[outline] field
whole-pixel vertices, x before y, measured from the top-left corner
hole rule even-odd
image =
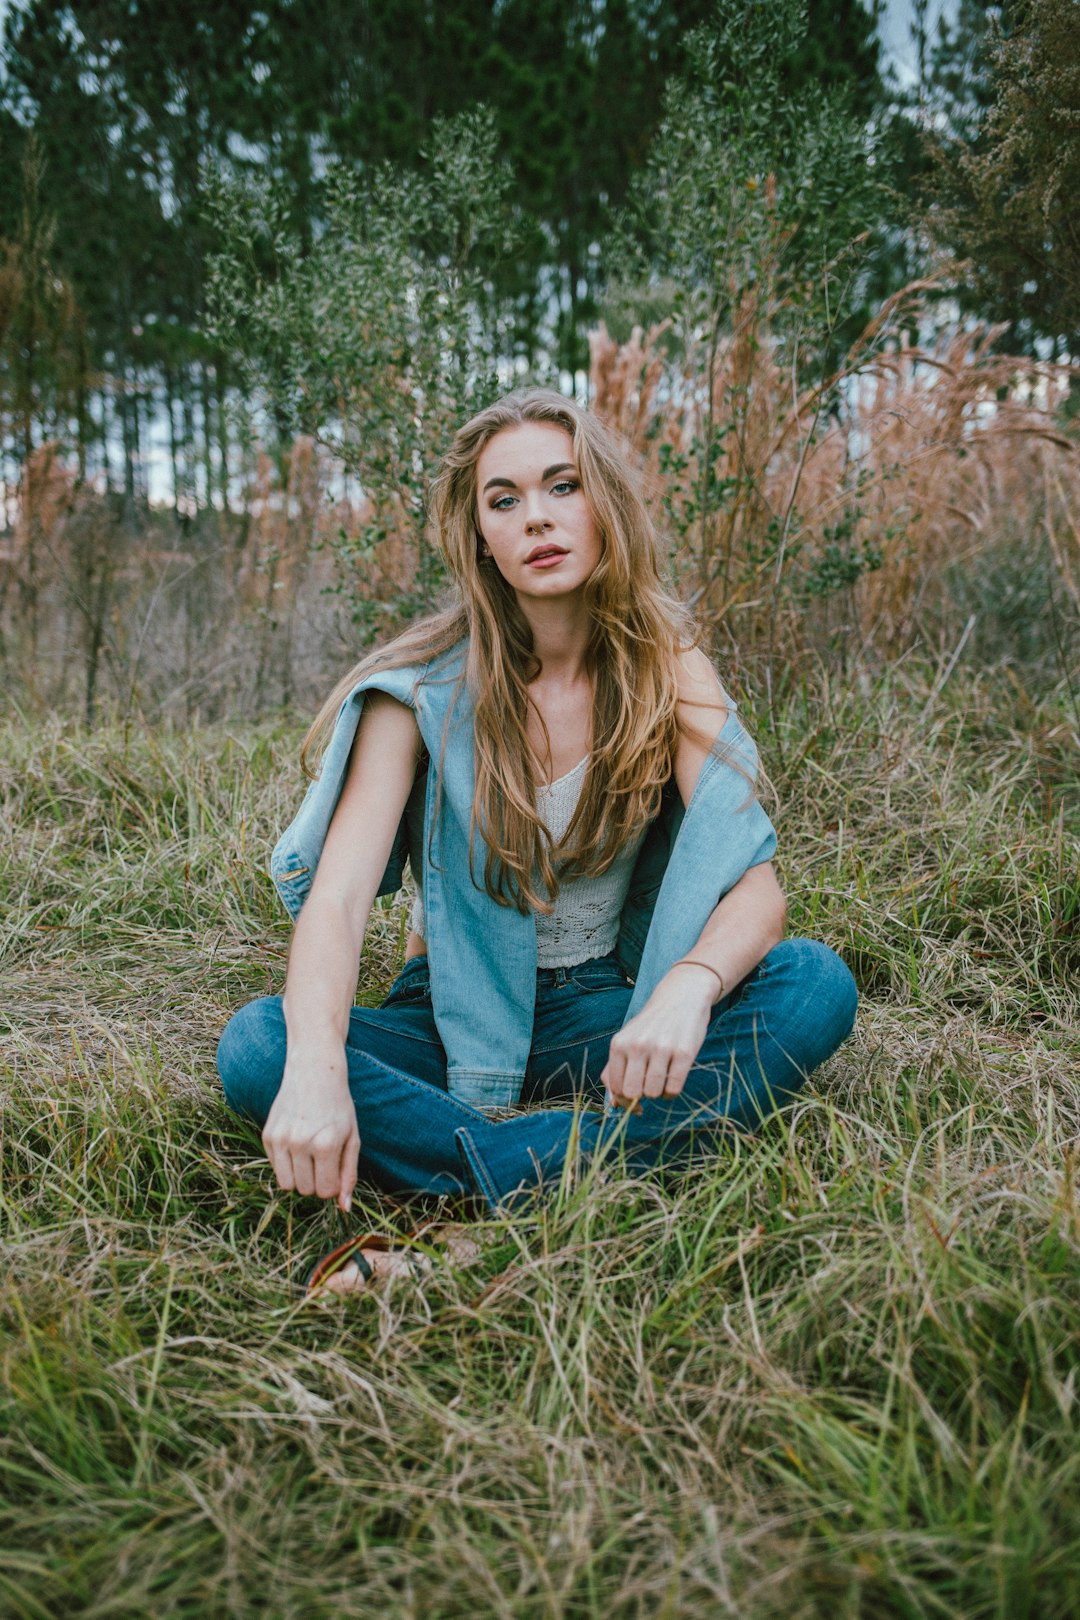
[[[907,662],[870,681],[809,681],[753,725],[781,795],[780,838],[792,930],[828,940],[855,971],[863,1001],[857,1030],[795,1110],[691,1178],[663,1186],[585,1175],[536,1218],[486,1226],[481,1262],[347,1302],[300,1307],[289,1289],[296,1266],[344,1234],[343,1216],[275,1191],[256,1136],[227,1113],[212,1064],[216,1036],[233,1006],[281,985],[288,931],[264,870],[270,842],[299,795],[295,728],[159,728],[10,718],[0,739],[0,1067],[4,1264],[0,1303],[0,1613],[21,1616],[583,1617],[1068,1617],[1080,1612],[1080,1459],[1077,1138],[1080,1115],[1080,809],[1077,712],[1065,687],[1034,697],[1018,681]],[[401,960],[402,907],[372,923],[360,995],[377,998]],[[369,1195],[353,1219],[381,1226],[409,1218]]]

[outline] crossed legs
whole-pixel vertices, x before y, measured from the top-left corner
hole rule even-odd
[[[499,1123],[448,1095],[445,1058],[426,991],[426,967],[410,963],[381,1008],[352,1010],[346,1049],[350,1089],[359,1122],[361,1177],[389,1191],[478,1195],[491,1211],[513,1206],[558,1181],[574,1129],[583,1158],[621,1151],[637,1171],[684,1164],[716,1151],[726,1130],[753,1130],[770,1112],[794,1098],[811,1072],[839,1046],[852,1029],[858,997],[849,970],[830,949],[811,940],[784,940],[715,1010],[705,1043],[679,1097],[646,1100],[639,1114],[585,1112],[578,1118],[564,1107],[547,1107]],[[603,1100],[599,1081],[611,1036],[622,1024],[631,989],[613,978],[609,987],[579,991],[571,980],[538,991],[533,1048],[523,1096],[533,1101]],[[265,1122],[285,1070],[285,1030],[280,998],[268,996],[241,1008],[225,1028],[217,1059],[229,1105],[261,1126]]]

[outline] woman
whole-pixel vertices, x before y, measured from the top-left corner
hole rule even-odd
[[[491,1211],[516,1207],[560,1179],[571,1147],[585,1162],[617,1152],[639,1172],[711,1154],[731,1127],[750,1128],[793,1095],[851,1031],[857,998],[850,972],[826,946],[783,939],[786,906],[771,863],[776,834],[754,793],[756,754],[681,608],[662,586],[654,532],[624,451],[596,420],[559,394],[538,390],[512,395],[481,413],[458,432],[436,483],[433,521],[458,593],[455,607],[414,627],[353,669],[332,695],[304,745],[329,736],[318,774],[271,864],[281,894],[297,921],[283,998],[262,998],[236,1013],[220,1041],[219,1066],[229,1104],[263,1126],[263,1143],[281,1187],[349,1206],[358,1174],[390,1191],[472,1195]],[[366,923],[376,896],[399,888],[406,854],[420,890],[404,969],[379,1009],[352,1008]],[[403,1263],[391,1247],[356,1238],[315,1270],[320,1284],[347,1292]],[[517,1102],[562,1105],[498,1117]],[[574,1102],[606,1103],[602,1110],[567,1109]]]

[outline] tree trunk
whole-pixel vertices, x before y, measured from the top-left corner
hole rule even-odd
[[[76,362],[76,404],[78,481],[80,486],[86,481],[87,473],[88,449],[92,419],[90,415],[89,362],[85,327],[80,319],[78,331]]]
[[[180,394],[183,429],[183,447],[185,467],[185,492],[188,496],[194,509],[193,515],[197,514],[199,506],[194,447],[195,441],[194,415],[191,394],[191,365],[184,365],[181,371],[181,383]]]
[[[212,405],[212,392],[206,362],[202,360],[199,364],[202,425],[202,454],[205,483],[206,503],[207,507],[213,507],[214,477],[213,458]]]
[[[218,436],[220,460],[219,486],[223,511],[226,516],[230,513],[229,484],[230,464],[230,450],[227,399],[227,385],[226,362],[224,357],[219,357],[215,368],[218,422]]]
[[[127,359],[126,355],[120,359],[117,382],[123,459],[123,489],[125,514],[133,507],[135,494],[134,442],[131,416],[132,406]]]
[[[163,372],[164,390],[164,402],[168,421],[169,439],[169,449],[172,483],[172,497],[174,513],[178,512],[178,505],[180,485],[179,454],[176,426],[176,404],[173,373],[171,367],[166,365]]]

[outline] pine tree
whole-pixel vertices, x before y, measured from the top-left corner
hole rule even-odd
[[[923,218],[938,240],[968,260],[967,292],[982,312],[1012,322],[1011,342],[1033,346],[1042,337],[1071,354],[1080,340],[1080,224],[1075,201],[1080,188],[1080,7],[1075,0],[1027,0],[1010,33],[1000,29],[989,52],[989,106],[973,115],[966,133],[944,132],[934,143],[935,166],[930,204]]]

